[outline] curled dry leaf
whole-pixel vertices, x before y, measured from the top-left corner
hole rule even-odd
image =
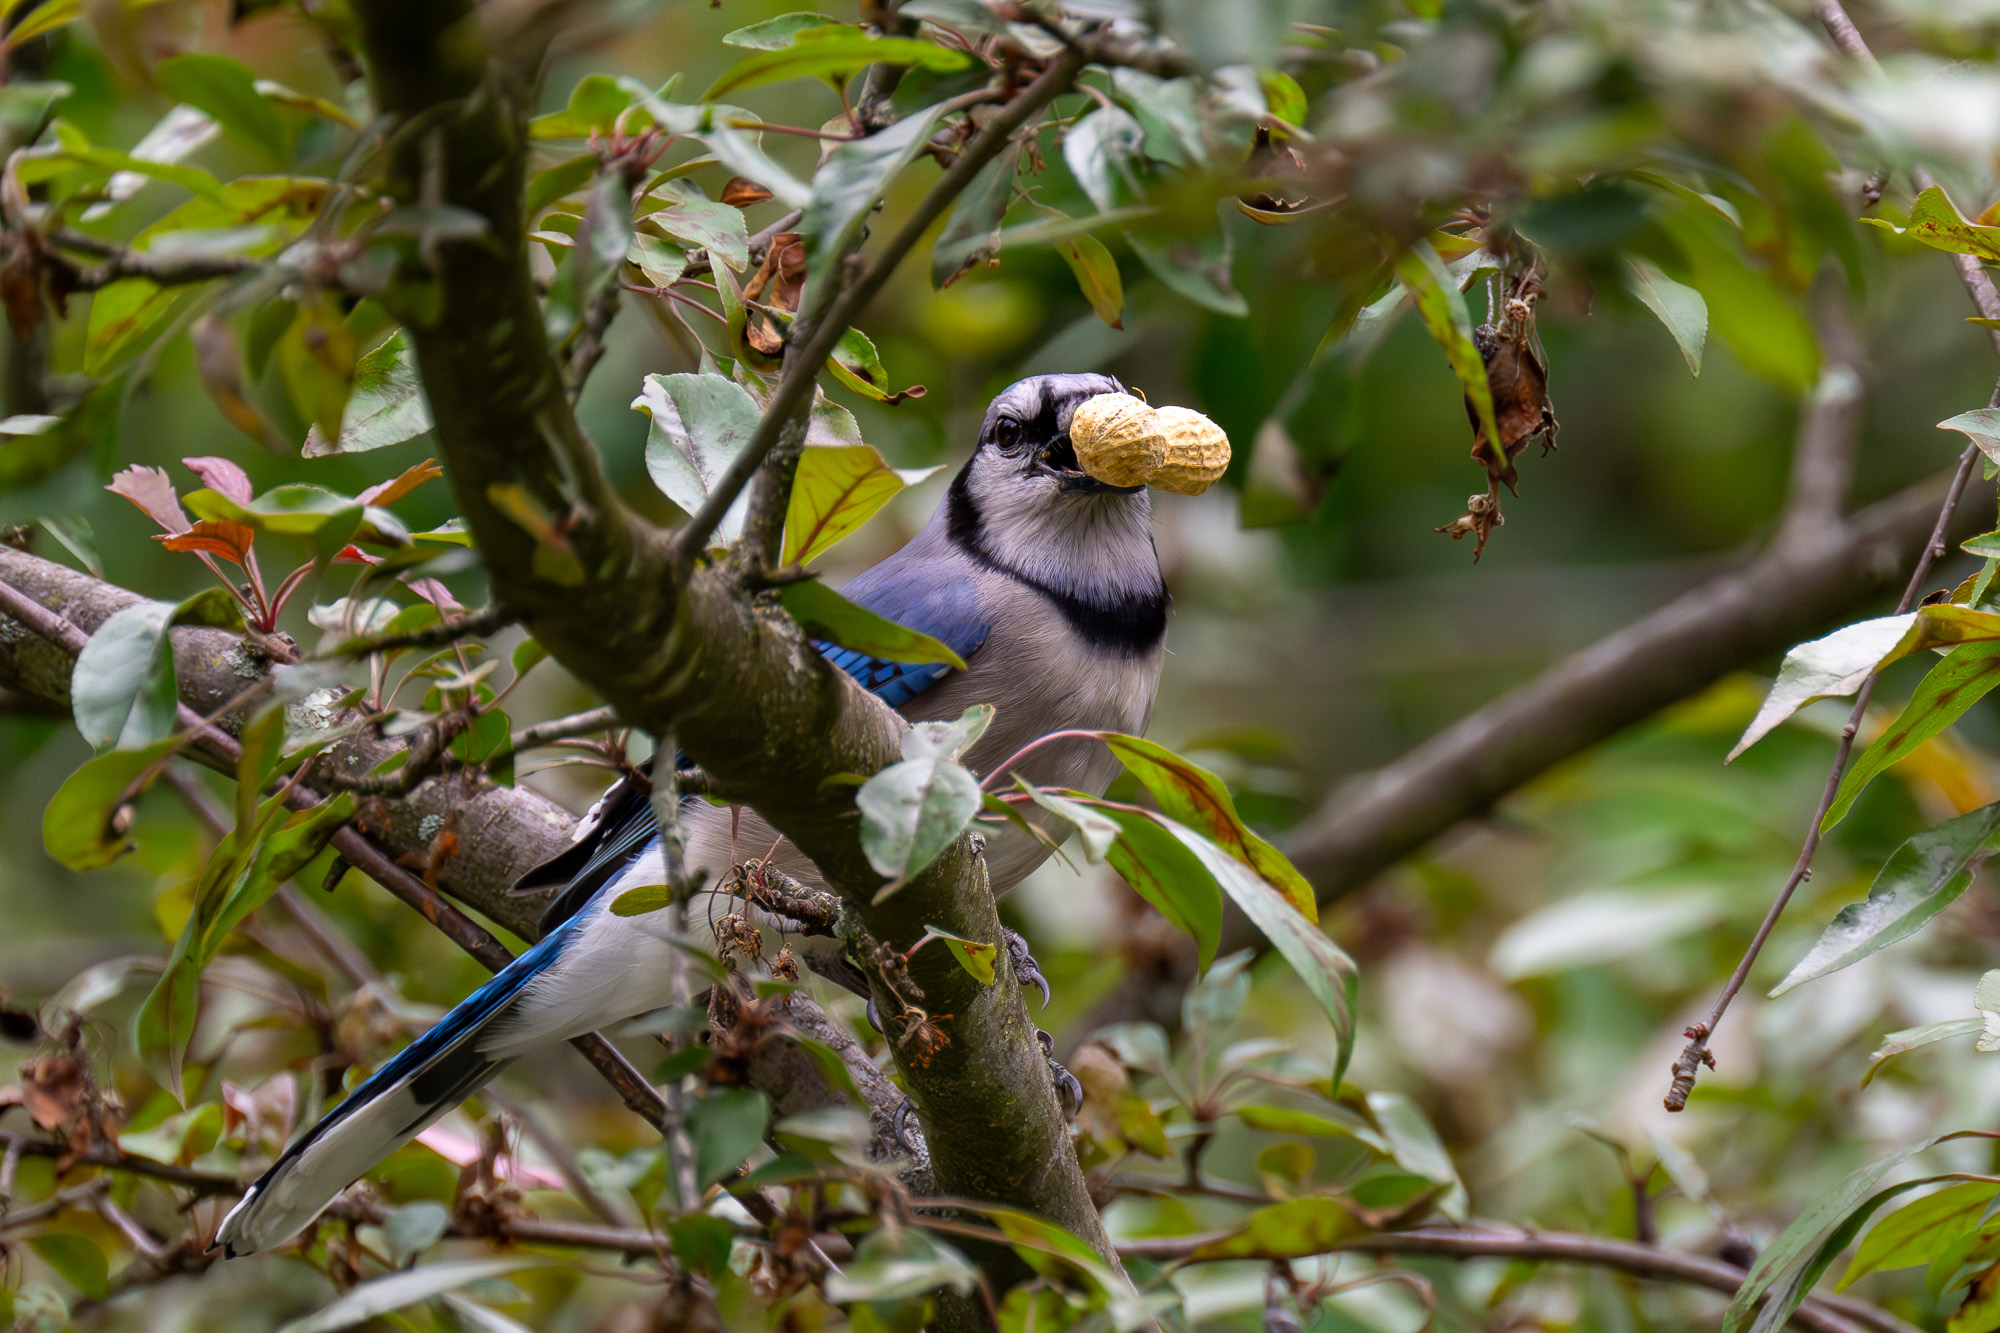
[[[1264,225],[1285,225],[1290,215],[1312,207],[1314,202],[1307,180],[1308,164],[1302,153],[1290,143],[1284,131],[1265,123],[1257,127],[1244,171],[1248,189],[1237,200],[1239,211]]]
[[[1499,489],[1502,484],[1518,496],[1518,472],[1514,460],[1532,443],[1541,443],[1544,453],[1554,448],[1558,425],[1547,390],[1549,368],[1534,327],[1534,306],[1541,294],[1537,269],[1530,267],[1514,274],[1495,321],[1479,326],[1473,338],[1484,361],[1499,440],[1490,440],[1470,396],[1465,405],[1476,436],[1470,455],[1488,471],[1487,493],[1470,497],[1465,515],[1435,530],[1458,540],[1469,534],[1477,537],[1473,561],[1477,562],[1493,529],[1503,524]]]
[[[720,197],[722,203],[742,209],[774,198],[773,192],[760,184],[741,176],[731,178],[723,187]]]
[[[786,232],[774,236],[761,264],[744,288],[744,302],[751,307],[745,335],[752,348],[768,356],[775,356],[783,352],[785,324],[775,316],[795,313],[807,270],[806,253],[800,233]]]

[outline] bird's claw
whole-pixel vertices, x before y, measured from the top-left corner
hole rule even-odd
[[[1007,929],[1004,933],[1014,975],[1019,983],[1032,984],[1040,991],[1044,1009],[1052,998],[1051,987],[1034,959],[1024,938],[1016,932]]]
[[[1047,1062],[1058,1100],[1066,1122],[1074,1120],[1083,1108],[1084,1092],[1078,1079],[1054,1057],[1054,1042],[1051,1034],[1037,1029],[1036,1036]]]
[[[913,1110],[913,1103],[905,1098],[899,1105],[893,1115],[891,1131],[896,1145],[903,1151],[914,1156],[918,1150],[906,1134],[906,1125]]]
[[[866,1000],[866,1017],[871,1026],[878,1033],[886,1034],[886,1029],[881,1018],[876,1000],[871,993]]]

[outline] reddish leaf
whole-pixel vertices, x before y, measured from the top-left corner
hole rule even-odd
[[[774,197],[772,192],[763,186],[739,175],[730,179],[724,186],[720,196],[720,201],[731,206],[744,208],[770,200]]]
[[[466,609],[441,582],[432,578],[417,578],[405,581],[412,590],[442,613]]]
[[[222,557],[240,566],[245,565],[256,532],[249,526],[228,520],[208,520],[204,519],[182,533],[155,535],[154,539],[171,551],[196,551]]]
[[[385,559],[373,555],[353,545],[347,545],[333,557],[333,563],[378,565],[386,563]]]
[[[364,505],[386,506],[410,493],[429,480],[442,475],[444,470],[432,459],[426,459],[408,469],[397,477],[364,490],[357,498]]]
[[[116,474],[106,489],[129,500],[169,533],[185,532],[191,525],[179,503],[176,490],[163,469],[132,466]]]
[[[183,458],[182,462],[199,476],[206,486],[241,505],[248,505],[254,500],[254,490],[246,473],[235,463],[225,458],[213,456]]]

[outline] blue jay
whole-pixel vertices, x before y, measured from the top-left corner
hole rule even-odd
[[[1163,659],[1168,600],[1152,539],[1149,500],[1143,488],[1114,488],[1082,472],[1067,432],[1074,410],[1087,399],[1123,387],[1102,375],[1049,375],[1020,380],[992,401],[974,455],[951,483],[944,504],[909,543],[842,589],[851,600],[951,645],[969,669],[884,662],[855,650],[818,644],[825,659],[913,721],[955,718],[974,703],[994,704],[995,720],[963,759],[983,774],[1039,736],[1069,728],[1143,732],[1152,712]],[[525,877],[519,888],[560,887],[543,917],[543,938],[372,1075],[284,1152],[224,1220],[216,1241],[230,1257],[273,1248],[303,1230],[336,1194],[536,1044],[575,1037],[674,1003],[668,912],[619,918],[608,907],[626,889],[665,881],[664,850],[643,788],[616,785],[583,820],[571,850]],[[805,884],[823,883],[812,865],[756,815],[689,800],[682,808],[688,871],[715,878],[739,860],[764,857]],[[1102,793],[1119,767],[1104,745],[1070,738],[1039,748],[1015,769],[1032,783]],[[1048,845],[1011,826],[988,838],[986,856],[992,889],[1004,894],[1045,859]],[[859,972],[843,960],[802,950],[814,969],[854,987]],[[704,894],[684,914],[688,935],[705,936]],[[1042,830],[1060,839],[1062,828],[1043,815]]]

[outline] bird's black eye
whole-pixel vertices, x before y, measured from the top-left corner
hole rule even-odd
[[[1020,440],[1021,427],[1019,422],[1012,417],[1002,416],[996,422],[994,428],[994,440],[997,446],[1003,450],[1011,451],[1017,446]]]

